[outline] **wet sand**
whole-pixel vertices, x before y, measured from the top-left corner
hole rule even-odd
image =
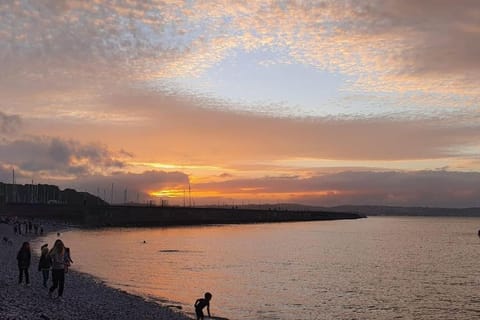
[[[16,255],[23,241],[31,241],[35,239],[35,235],[14,235],[13,225],[0,224],[0,319],[4,320],[31,319],[57,320],[64,319],[115,319],[119,320],[128,319],[185,320],[191,318],[174,308],[161,305],[107,286],[88,275],[77,272],[71,269],[65,276],[65,289],[62,299],[50,298],[48,294],[48,289],[42,286],[42,274],[38,270],[38,261],[40,249],[39,245],[31,245],[32,261],[29,269],[30,277],[30,287],[24,284],[18,285],[18,271]],[[45,227],[45,232],[56,232],[56,227],[50,225]],[[3,237],[10,239],[11,243],[3,241]],[[48,284],[51,285],[51,274]],[[50,248],[54,245],[49,243]]]

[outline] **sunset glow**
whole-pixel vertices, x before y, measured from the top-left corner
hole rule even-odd
[[[480,48],[480,4],[470,1],[412,1],[408,0],[368,1],[148,1],[5,1],[0,4],[0,181],[10,183],[15,168],[17,183],[48,183],[101,195],[114,188],[116,202],[157,201],[168,198],[171,205],[184,205],[186,191],[198,205],[240,202],[248,203],[293,202],[322,206],[364,204],[461,207],[480,206],[480,66],[478,56]]]

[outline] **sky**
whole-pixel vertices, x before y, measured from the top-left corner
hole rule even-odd
[[[373,205],[449,207],[480,207],[480,2],[475,0],[250,1],[139,1],[13,0],[0,2],[0,182],[12,183],[14,169],[17,184],[46,183],[96,194],[110,202],[165,200],[174,205],[293,203],[322,206]],[[109,196],[113,183],[114,197]]]

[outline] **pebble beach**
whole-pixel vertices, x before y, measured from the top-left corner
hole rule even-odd
[[[0,319],[9,320],[26,319],[30,320],[39,319],[47,320],[74,319],[114,319],[119,320],[128,319],[185,320],[191,318],[177,309],[165,305],[161,305],[107,286],[93,277],[70,269],[65,278],[65,290],[62,299],[49,298],[48,289],[43,287],[41,272],[37,271],[40,248],[31,244],[32,260],[29,270],[30,276],[30,287],[24,284],[18,284],[18,270],[16,258],[17,253],[24,241],[32,242],[36,235],[15,235],[12,225],[0,224],[0,236],[2,240],[0,246]],[[56,232],[53,226],[45,226],[46,232]],[[9,238],[6,242],[4,238]]]

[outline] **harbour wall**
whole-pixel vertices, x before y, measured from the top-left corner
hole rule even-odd
[[[54,219],[86,226],[98,227],[105,226],[159,226],[182,225],[223,224],[281,222],[350,219],[356,219],[366,217],[356,213],[320,211],[301,211],[270,209],[270,210],[231,208],[199,207],[177,207],[110,205],[96,206],[78,205],[14,203],[10,204],[3,204],[0,208],[0,214],[4,215],[43,219]]]

